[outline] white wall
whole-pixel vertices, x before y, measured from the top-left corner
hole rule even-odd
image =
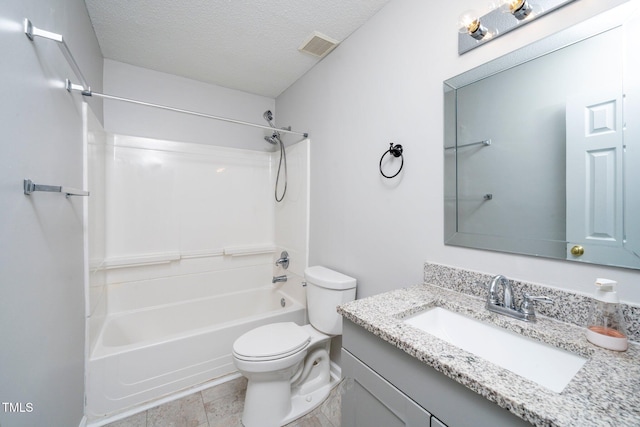
[[[288,185],[284,202],[276,204],[273,196],[280,151],[263,139],[264,130],[119,102],[105,101],[105,130],[109,134],[103,156],[96,156],[95,170],[103,174],[105,205],[103,212],[95,208],[91,224],[102,223],[105,230],[104,249],[96,248],[91,264],[99,271],[105,265],[111,268],[104,270],[109,313],[151,305],[160,298],[163,303],[269,285],[272,274],[290,274],[292,282],[300,282],[307,261],[308,223],[308,169],[309,141],[283,135],[283,140],[287,143]],[[262,117],[265,110],[274,110],[275,100],[113,61],[105,60],[105,93],[266,125]],[[272,246],[275,252],[238,257],[222,254],[228,249],[251,246]],[[113,269],[114,263],[136,264],[136,259],[163,257],[163,263]],[[282,250],[290,251],[291,265],[287,271],[275,267],[273,263]],[[304,302],[304,291],[288,282],[294,297]],[[132,298],[137,303],[121,304],[127,298]],[[281,177],[279,195],[284,181],[284,168]],[[166,279],[182,275],[179,281]],[[175,286],[185,286],[180,292]]]
[[[272,153],[146,138],[107,134],[104,142],[90,143],[91,153],[101,154],[92,156],[89,167],[94,178],[90,203],[90,251],[92,307],[100,307],[103,300],[107,314],[238,291],[269,285],[275,254],[273,182],[271,175]],[[92,342],[97,334],[97,327],[92,327]],[[236,256],[238,250],[253,254]],[[92,324],[101,324],[99,315]]]
[[[275,123],[279,126],[283,126],[274,110],[275,100],[271,98],[260,96],[134,66],[111,60],[104,60],[104,90],[106,94],[138,100],[268,126],[262,117],[265,110],[272,110],[275,115]],[[213,145],[262,151],[271,151],[273,146],[265,142],[262,137],[270,131],[256,128],[178,113],[117,101],[105,100],[105,131],[116,134]]]
[[[291,145],[286,148],[287,171],[287,190],[283,201],[275,204],[275,241],[278,248],[277,256],[281,250],[285,250],[289,253],[290,263],[288,269],[277,268],[274,274],[296,274],[300,279],[304,277],[304,271],[308,264],[309,204],[309,171],[310,149],[313,141],[305,140],[296,144]],[[274,200],[274,186],[280,157],[279,153],[274,153],[272,157],[272,185],[268,195]],[[283,163],[278,188],[278,197],[281,197],[285,178]],[[291,281],[296,279],[290,276]]]
[[[5,0],[0,9],[0,50],[3,56],[0,77],[3,83],[0,116],[2,139],[0,146],[0,280],[0,401],[22,405],[19,409],[28,410],[27,403],[32,403],[32,412],[11,412],[0,406],[0,425],[5,426],[78,426],[83,416],[85,316],[83,253],[83,198],[65,198],[63,194],[37,193],[27,196],[22,193],[22,180],[28,177],[41,184],[83,187],[82,109],[80,95],[65,92],[63,82],[66,77],[74,78],[56,42],[38,38],[33,43],[23,34],[22,21],[27,16],[36,27],[62,34],[87,78],[96,90],[100,90],[102,81],[102,58],[83,0]],[[98,117],[102,115],[101,103],[93,102]]]
[[[443,81],[465,71],[580,21],[622,1],[580,0],[462,56],[457,55],[457,17],[465,10],[486,7],[480,0],[461,0],[454,2],[426,2],[419,0],[393,0],[320,63],[276,99],[279,119],[308,132],[313,141],[311,161],[310,264],[322,264],[356,277],[359,282],[358,295],[362,297],[392,289],[422,282],[423,262],[430,261],[490,273],[502,273],[509,277],[571,290],[590,292],[596,276],[619,280],[621,297],[630,302],[640,302],[640,272],[447,246],[443,242]],[[378,161],[390,142],[404,145],[405,164],[403,172],[394,180],[386,180],[378,173]]]
[[[158,254],[215,252],[227,247],[274,244],[274,218],[270,169],[271,157],[270,153],[117,135],[109,135],[106,151],[106,258],[137,257]]]
[[[94,260],[101,262],[105,258],[106,244],[106,234],[104,224],[104,214],[106,207],[105,189],[106,163],[106,149],[107,135],[104,131],[102,126],[86,103],[85,112],[86,116],[84,134],[86,141],[87,187],[90,192],[90,196],[87,201],[86,222],[86,246],[88,262],[88,277],[85,289],[87,296],[87,324],[88,349],[93,348],[95,340],[106,316],[106,274]]]

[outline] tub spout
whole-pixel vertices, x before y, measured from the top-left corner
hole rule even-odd
[[[274,276],[272,280],[273,285],[274,284],[278,282],[285,282],[287,281],[287,277],[286,275],[283,275],[279,276]]]

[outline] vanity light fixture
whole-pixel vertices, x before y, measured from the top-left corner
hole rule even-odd
[[[487,33],[487,28],[483,26],[478,16],[479,16],[477,12],[469,10],[462,14],[459,18],[459,32],[463,34],[467,34],[476,40],[482,40]]]
[[[505,11],[511,13],[517,20],[521,21],[530,16],[533,9],[527,0],[502,0],[502,6]]]
[[[500,0],[500,6],[481,16],[470,11],[462,14],[459,19],[458,53],[462,54],[496,38],[518,27],[526,24],[575,0]]]

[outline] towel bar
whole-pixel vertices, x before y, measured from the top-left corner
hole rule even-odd
[[[89,191],[86,191],[68,187],[63,186],[59,186],[45,185],[35,184],[31,179],[25,179],[23,182],[23,189],[25,195],[30,195],[34,192],[38,191],[49,192],[53,192],[64,193],[67,198],[71,196],[88,196],[90,195]]]

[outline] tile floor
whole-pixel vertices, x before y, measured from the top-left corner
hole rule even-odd
[[[246,388],[246,379],[242,377],[217,386],[203,390],[172,402],[169,402],[119,421],[109,424],[104,427],[242,427],[241,419]],[[343,382],[334,388],[325,402],[309,414],[287,425],[286,427],[340,427],[340,408]]]

